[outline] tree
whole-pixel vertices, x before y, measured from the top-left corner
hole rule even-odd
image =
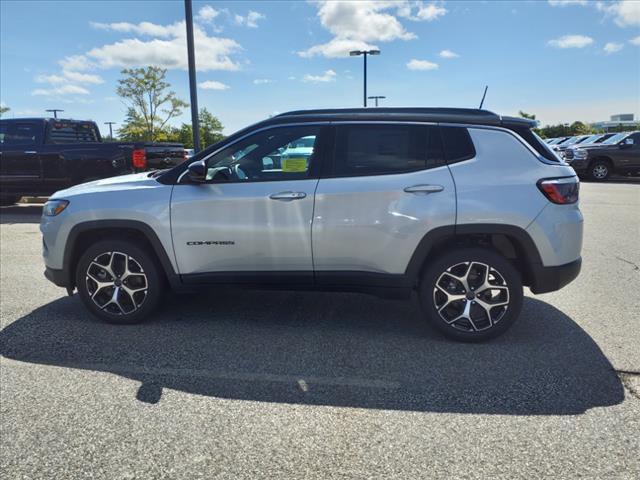
[[[5,113],[9,111],[10,109],[9,107],[2,105],[0,105],[0,116]]]
[[[125,123],[120,132],[137,136],[142,133],[142,138],[136,139],[148,141],[158,141],[163,135],[167,122],[172,118],[181,114],[183,108],[188,107],[187,103],[178,98],[174,92],[170,90],[170,84],[165,79],[167,70],[159,67],[149,66],[145,68],[124,69],[120,73],[125,76],[118,81],[117,93],[129,106]]]
[[[536,120],[536,115],[527,113],[521,110],[520,109],[519,114],[521,117],[533,120]]]
[[[224,135],[222,134],[223,126],[218,118],[209,112],[206,108],[202,108],[199,113],[200,138],[201,148],[203,149],[224,139]],[[174,128],[169,136],[172,141],[180,142],[187,148],[193,148],[193,144],[192,125],[183,123],[180,128]]]

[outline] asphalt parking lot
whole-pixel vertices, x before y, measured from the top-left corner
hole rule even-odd
[[[619,181],[605,184],[583,183],[580,202],[586,219],[581,277],[562,291],[539,296],[527,294],[521,318],[506,335],[489,343],[474,345],[451,343],[421,323],[416,302],[389,301],[356,294],[265,292],[217,292],[172,298],[149,324],[121,327],[104,324],[91,317],[77,300],[43,279],[37,206],[21,206],[1,208],[0,470],[5,478],[363,478],[639,478],[640,466],[640,182]]]

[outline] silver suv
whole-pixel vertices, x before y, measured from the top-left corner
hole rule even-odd
[[[523,284],[536,294],[556,290],[573,280],[580,271],[583,218],[578,206],[579,182],[572,168],[565,164],[530,129],[535,124],[527,119],[504,117],[482,110],[438,108],[379,108],[288,112],[244,129],[172,169],[104,179],[57,192],[45,206],[41,223],[47,278],[72,293],[75,289],[90,312],[111,323],[134,323],[148,316],[160,303],[167,285],[178,292],[211,285],[268,288],[355,291],[402,299],[417,291],[426,319],[447,336],[470,342],[502,334],[518,317],[523,302]],[[311,144],[309,153],[282,157],[283,150],[300,142]]]

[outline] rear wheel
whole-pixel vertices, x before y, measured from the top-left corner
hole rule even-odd
[[[94,315],[110,323],[130,324],[142,321],[156,308],[160,301],[163,289],[163,278],[154,258],[133,242],[118,240],[100,241],[89,247],[81,257],[76,270],[76,282],[79,294],[84,304]]]
[[[604,160],[595,160],[590,166],[590,176],[593,180],[598,181],[603,181],[607,179],[611,174],[611,165],[608,161]]]
[[[461,248],[444,254],[426,268],[422,280],[419,293],[424,313],[431,324],[449,338],[461,341],[480,341],[493,338],[505,332],[518,317],[521,310],[523,297],[522,283],[519,273],[509,261],[495,252],[481,248]]]

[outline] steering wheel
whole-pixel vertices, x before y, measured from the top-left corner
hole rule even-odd
[[[248,179],[248,176],[243,170],[237,162],[233,167],[233,172],[235,177],[240,180],[244,180]]]

